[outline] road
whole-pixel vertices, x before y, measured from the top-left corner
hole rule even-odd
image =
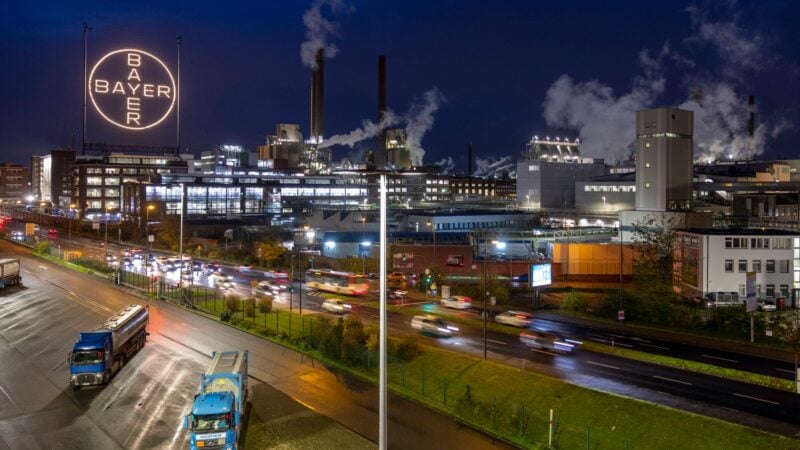
[[[800,398],[796,395],[786,392],[671,368],[581,350],[571,355],[560,355],[528,349],[514,336],[489,330],[486,341],[490,358],[558,377],[570,382],[703,414],[791,436],[796,435],[796,426],[800,421]],[[579,338],[609,342],[613,339],[616,345],[721,365],[784,377],[791,366],[784,362],[749,356],[716,351],[695,345],[665,342],[583,326],[543,320],[536,320],[533,327],[552,330]],[[423,337],[428,343],[482,357],[484,341],[481,329],[462,325],[460,334],[450,339]],[[444,317],[456,314],[473,319],[479,318],[477,311],[452,311],[430,302],[409,306],[421,313],[431,313]],[[394,335],[411,333],[409,314],[389,313],[389,331]],[[368,322],[375,321],[377,312],[374,308],[359,306],[366,302],[374,302],[376,293],[364,298],[355,298],[351,301],[355,306],[353,313]],[[319,293],[303,289],[303,308],[306,313],[329,314],[320,309],[323,299]],[[263,275],[256,271],[238,273],[228,266],[227,271],[239,279],[239,285],[248,286],[248,279],[260,279]],[[243,287],[241,294],[249,294],[249,289]],[[298,307],[298,295],[292,306]]]
[[[293,351],[163,302],[151,302],[150,338],[145,348],[102,389],[85,389],[75,392],[69,387],[66,356],[79,332],[90,329],[127,304],[147,302],[120,290],[102,279],[71,271],[28,255],[27,251],[4,241],[0,245],[0,254],[19,256],[22,262],[23,287],[0,291],[0,357],[13,363],[0,365],[0,448],[187,448],[187,435],[182,428],[182,417],[189,410],[199,375],[208,363],[212,351],[231,348],[248,349],[250,353],[250,371],[254,384],[264,383],[321,416],[334,418],[337,423],[294,431],[306,438],[331,427],[344,427],[373,442],[377,441],[377,390],[374,386],[328,368]],[[475,431],[464,427],[447,417],[392,395],[389,400],[389,438],[391,447],[492,448],[503,446]],[[270,397],[254,400],[270,404]],[[281,425],[291,424],[291,415]]]

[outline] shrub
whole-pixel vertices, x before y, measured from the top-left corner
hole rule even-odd
[[[254,298],[248,298],[244,300],[244,304],[245,316],[248,317],[255,317],[255,305],[256,299]]]
[[[258,302],[259,312],[265,314],[266,314],[272,311],[273,303],[273,302],[272,298],[268,297],[261,297]]]
[[[417,341],[417,336],[405,336],[399,339],[393,339],[387,342],[388,350],[391,355],[406,362],[410,362],[411,361],[421,354],[421,349]]]
[[[232,295],[226,295],[224,298],[224,304],[225,308],[230,310],[232,312],[237,312],[241,310],[240,300],[238,296]]]
[[[37,255],[44,255],[49,253],[49,247],[50,247],[48,242],[39,242],[35,244],[33,249],[33,253]]]
[[[224,321],[225,322],[229,321],[232,317],[232,311],[226,308],[221,311],[220,316],[220,320]]]
[[[327,327],[320,343],[320,351],[326,356],[338,360],[341,358],[341,350],[343,331],[343,322],[341,318],[333,326]]]
[[[86,258],[77,258],[70,260],[70,262],[79,266],[95,270],[102,273],[110,273],[115,270],[104,262],[99,260]]]
[[[364,330],[362,322],[357,317],[349,317],[343,322],[343,327],[341,349],[341,360],[348,364],[353,365],[364,364],[363,357],[366,350],[365,346],[367,339],[367,335]]]
[[[562,308],[568,311],[575,312],[585,312],[587,308],[588,303],[582,294],[573,291],[568,293],[564,295],[562,302]]]

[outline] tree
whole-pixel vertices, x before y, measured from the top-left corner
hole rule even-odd
[[[800,311],[794,311],[790,322],[785,324],[777,330],[780,338],[787,343],[794,353],[795,375],[796,376],[798,368],[798,356],[800,353]],[[798,389],[798,393],[800,393],[800,389]]]
[[[674,230],[675,225],[673,219],[665,217],[647,216],[641,221],[634,224],[633,241],[633,246],[636,255],[633,264],[634,283],[636,287],[636,295],[641,301],[644,315],[660,316],[659,312],[675,295],[673,288],[675,261],[673,250]]]
[[[261,261],[266,261],[268,268],[272,262],[282,257],[287,251],[280,239],[274,238],[270,238],[257,244],[255,249],[257,258]]]
[[[159,244],[172,250],[178,250],[180,241],[180,218],[173,215],[172,216],[168,216],[161,222],[161,226],[156,234],[156,238]]]

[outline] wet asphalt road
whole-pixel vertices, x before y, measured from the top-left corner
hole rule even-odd
[[[163,302],[150,302],[151,318],[148,343],[104,388],[83,389],[73,393],[69,385],[66,357],[79,332],[91,329],[129,303],[149,303],[119,290],[103,279],[71,271],[30,256],[27,251],[7,242],[0,242],[0,255],[21,257],[23,286],[0,291],[0,380],[0,449],[54,448],[77,449],[150,448],[188,448],[188,435],[182,428],[182,417],[189,410],[199,377],[214,350],[235,348],[250,350],[250,373],[255,383],[265,383],[314,413],[335,419],[341,425],[372,441],[377,441],[377,389],[368,383],[331,370],[297,353]],[[390,447],[395,448],[503,448],[500,444],[435,412],[394,396],[390,396],[389,425]],[[312,437],[319,429],[307,428],[296,433],[305,439]],[[255,398],[255,402],[272,403],[270,398]]]

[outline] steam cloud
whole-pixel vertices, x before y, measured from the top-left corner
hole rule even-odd
[[[765,47],[766,40],[760,35],[743,29],[737,25],[735,18],[725,21],[710,21],[708,13],[695,6],[687,8],[691,20],[694,34],[683,41],[688,46],[703,46],[712,48],[720,58],[722,73],[715,79],[700,75],[688,77],[684,84],[692,90],[678,107],[694,111],[695,119],[694,137],[696,148],[695,159],[704,161],[724,156],[734,158],[753,157],[763,152],[768,138],[773,138],[792,125],[788,120],[782,119],[772,123],[762,121],[750,138],[748,131],[747,96],[736,93],[745,72],[757,70],[770,62],[769,53]],[[616,96],[611,87],[596,80],[576,82],[568,75],[562,74],[548,89],[543,104],[543,116],[548,126],[579,131],[582,153],[612,161],[622,161],[632,153],[635,136],[634,123],[636,110],[653,107],[665,90],[666,84],[662,66],[668,61],[687,70],[696,67],[693,60],[673,50],[666,43],[656,57],[651,57],[647,49],[639,52],[639,64],[643,72],[634,79],[631,90]]]
[[[340,52],[335,44],[328,42],[330,37],[338,35],[338,25],[324,17],[322,13],[322,8],[327,5],[332,13],[336,13],[345,10],[352,9],[342,0],[315,0],[311,7],[303,14],[303,22],[306,28],[306,39],[301,46],[301,59],[304,65],[311,69],[317,69],[316,58],[316,54],[319,49],[323,49],[323,56],[326,58],[333,58]]]
[[[387,110],[383,116],[382,120],[377,124],[369,120],[364,120],[361,127],[344,134],[339,135],[335,135],[325,140],[319,147],[324,148],[336,145],[345,145],[351,148],[357,143],[377,136],[382,130],[395,125],[400,121],[392,111]]]
[[[421,165],[425,152],[420,144],[424,136],[434,125],[434,115],[445,99],[442,93],[435,87],[425,92],[422,97],[413,101],[406,113],[400,117],[388,109],[381,122],[377,124],[368,120],[364,120],[361,127],[347,133],[333,136],[325,140],[319,147],[323,148],[338,145],[345,145],[352,148],[357,143],[376,136],[383,130],[401,123],[405,123],[406,141],[406,147],[409,151],[412,165]]]
[[[454,161],[452,157],[446,157],[434,163],[434,165],[440,166],[440,174],[451,175],[454,173],[455,165]]]
[[[516,176],[515,164],[513,158],[510,156],[505,156],[498,158],[490,157],[485,158],[477,157],[475,159],[475,164],[476,168],[472,175],[472,176],[480,178],[496,177],[501,172],[508,172],[511,177]]]
[[[425,134],[433,127],[434,121],[434,116],[440,105],[446,100],[442,93],[436,88],[432,88],[425,92],[422,98],[412,103],[406,116],[407,122],[405,129],[407,137],[406,146],[410,153],[411,163],[414,165],[422,165],[425,151],[420,144]]]

